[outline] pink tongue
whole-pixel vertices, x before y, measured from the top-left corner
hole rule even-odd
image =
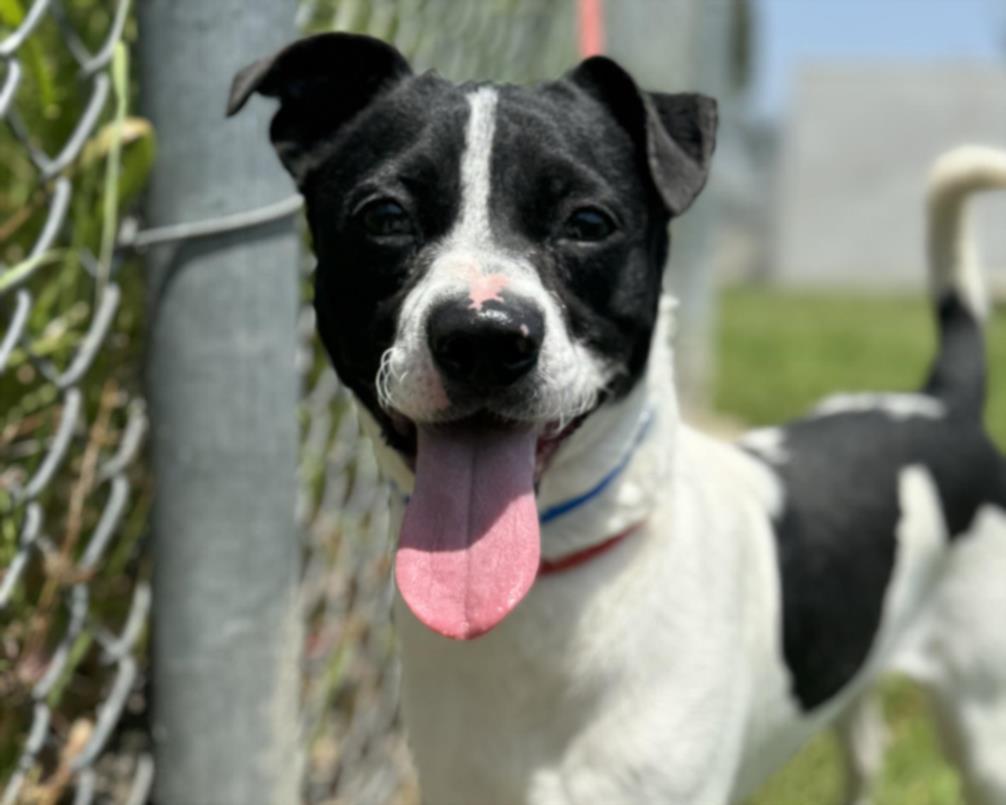
[[[533,489],[536,438],[532,431],[474,429],[473,427],[419,428],[415,487],[404,516],[396,558],[396,582],[401,595],[417,618],[432,630],[452,639],[471,639],[495,627],[522,600],[535,580],[540,560],[539,524]]]

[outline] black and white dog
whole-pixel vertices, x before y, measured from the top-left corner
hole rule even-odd
[[[716,443],[679,420],[667,342],[671,306],[660,302],[670,220],[685,211],[704,185],[714,142],[716,103],[702,95],[643,93],[617,63],[591,57],[559,80],[529,88],[448,82],[433,74],[415,75],[395,48],[366,37],[330,33],[298,42],[236,76],[228,111],[235,113],[254,91],[280,99],[270,138],[304,196],[317,260],[315,301],[321,335],[338,374],[358,399],[384,469],[399,488],[396,570],[404,713],[426,803],[442,805],[720,804],[744,798],[819,728],[835,720],[863,733],[854,705],[880,671],[900,668],[929,687],[973,802],[1006,804],[1006,587],[1006,463],[983,432],[985,299],[961,234],[962,203],[975,188],[1006,184],[1006,157],[988,149],[959,150],[936,166],[931,199],[932,277],[940,330],[939,352],[921,392],[833,397],[803,420],[752,434],[737,446]],[[849,757],[862,778],[875,760],[862,744]]]

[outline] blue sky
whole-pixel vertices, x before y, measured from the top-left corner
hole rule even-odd
[[[800,63],[808,61],[979,62],[1001,64],[1006,70],[1006,0],[753,0],[756,26],[754,102],[756,111],[762,115],[775,116],[783,111],[793,71]]]

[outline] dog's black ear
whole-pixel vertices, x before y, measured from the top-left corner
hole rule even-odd
[[[596,55],[584,61],[566,77],[605,104],[645,154],[651,178],[670,215],[678,216],[688,208],[702,189],[708,176],[710,160],[714,149],[718,115],[716,100],[697,93],[667,94],[641,91],[627,72],[611,59]]]
[[[272,56],[258,61],[239,71],[233,80],[227,107],[228,116],[236,114],[254,92],[279,99],[280,107],[271,124],[270,137],[284,165],[299,184],[319,161],[319,147],[341,126],[362,110],[380,94],[411,74],[411,69],[403,56],[393,47],[379,40],[366,36],[341,33],[326,33],[296,41]]]

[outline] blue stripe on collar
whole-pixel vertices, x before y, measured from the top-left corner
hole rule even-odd
[[[603,492],[625,469],[641,443],[649,431],[655,417],[652,409],[647,409],[640,427],[635,436],[629,449],[616,466],[603,477],[595,486],[575,497],[556,504],[539,513],[539,523],[544,524],[552,521],[585,504]]]

